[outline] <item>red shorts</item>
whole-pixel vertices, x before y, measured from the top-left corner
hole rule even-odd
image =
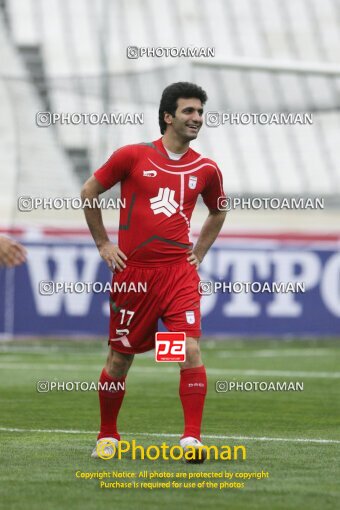
[[[121,272],[115,272],[112,281],[112,291],[110,297],[110,334],[109,343],[113,350],[124,353],[141,353],[153,349],[155,345],[155,334],[158,329],[158,320],[161,319],[169,331],[180,331],[191,337],[201,337],[200,295],[198,289],[199,278],[196,268],[186,261],[180,263],[164,266],[151,268],[128,266]]]

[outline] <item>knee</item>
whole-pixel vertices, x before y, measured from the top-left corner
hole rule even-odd
[[[187,339],[186,344],[186,362],[182,364],[182,368],[191,368],[196,367],[202,365],[202,361],[200,349],[198,340],[194,339]]]
[[[125,355],[111,350],[108,355],[106,363],[106,370],[111,377],[117,378],[126,376],[131,365],[133,360],[133,355]]]

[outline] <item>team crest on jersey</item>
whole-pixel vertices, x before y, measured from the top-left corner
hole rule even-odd
[[[191,189],[195,189],[197,184],[197,177],[195,176],[190,176],[189,179],[189,188]]]
[[[188,324],[194,324],[195,322],[195,316],[194,311],[186,311],[186,319]]]
[[[144,170],[143,172],[143,176],[146,177],[156,177],[157,175],[157,171],[155,170]]]

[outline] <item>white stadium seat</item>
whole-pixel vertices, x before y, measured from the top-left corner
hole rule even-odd
[[[225,125],[217,128],[205,127],[200,139],[192,146],[217,161],[225,177],[226,187],[231,194],[299,194],[332,195],[340,193],[340,148],[337,137],[340,115],[336,109],[340,87],[340,78],[327,76],[258,70],[254,67],[247,70],[227,68],[219,69],[191,66],[188,59],[171,57],[128,59],[126,53],[127,46],[214,46],[217,58],[275,62],[312,63],[340,62],[340,36],[337,24],[336,4],[330,0],[282,2],[274,0],[237,0],[202,0],[199,6],[194,0],[169,2],[133,0],[127,4],[118,0],[90,2],[79,0],[50,0],[46,2],[12,0],[9,4],[9,32],[2,34],[4,44],[11,47],[11,58],[27,77],[14,47],[36,46],[40,48],[51,108],[56,112],[100,113],[107,112],[144,112],[144,125],[93,126],[89,125],[65,126],[58,125],[55,130],[28,130],[30,137],[49,138],[39,156],[54,160],[55,151],[64,160],[63,169],[69,168],[65,154],[70,149],[87,149],[91,168],[97,168],[118,146],[158,138],[158,106],[161,92],[168,83],[185,79],[194,81],[208,90],[209,102],[205,110],[227,112],[314,112],[314,125],[298,126]],[[39,108],[38,97],[28,83],[18,91],[19,103],[30,95],[24,110]],[[3,82],[1,88],[3,95],[6,87]],[[11,152],[1,157],[11,158]]]

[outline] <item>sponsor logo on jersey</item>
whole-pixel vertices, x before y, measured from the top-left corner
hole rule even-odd
[[[157,171],[155,170],[144,170],[143,172],[143,176],[146,177],[156,177],[157,175]]]
[[[197,177],[195,176],[190,176],[189,179],[189,188],[191,189],[195,189],[197,184]]]
[[[154,214],[158,214],[162,213],[169,217],[176,213],[176,211],[179,205],[174,199],[175,191],[170,189],[168,187],[164,188],[160,188],[157,196],[150,199],[151,209],[153,210]]]
[[[194,311],[186,311],[186,319],[188,324],[194,324],[195,322],[195,316]]]

